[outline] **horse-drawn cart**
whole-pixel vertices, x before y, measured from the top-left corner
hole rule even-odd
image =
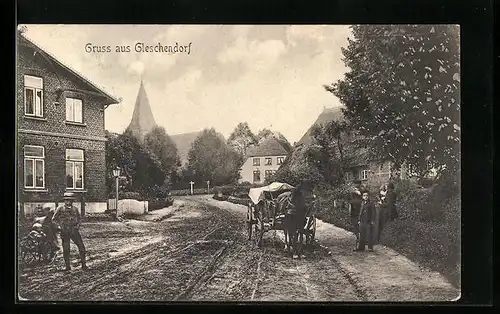
[[[278,203],[278,199],[285,193],[289,193],[295,188],[286,183],[275,182],[267,186],[256,188],[251,188],[249,192],[250,201],[247,210],[247,223],[248,239],[252,241],[252,235],[254,243],[259,247],[262,243],[263,234],[270,230],[281,230],[286,231],[285,220],[285,212],[282,212],[281,208]],[[306,236],[306,245],[314,243],[316,229],[316,219],[314,215],[313,206],[308,206],[304,227],[301,233]]]

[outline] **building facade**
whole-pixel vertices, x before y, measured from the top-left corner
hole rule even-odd
[[[87,212],[102,212],[106,211],[107,190],[105,181],[106,173],[105,148],[106,143],[104,117],[104,112],[108,105],[119,103],[119,101],[64,64],[22,35],[18,35],[16,98],[17,104],[16,118],[17,126],[17,173],[19,210],[22,215],[30,215],[39,209],[42,204],[50,203],[55,206],[62,201],[62,194],[67,191],[75,192],[78,196],[75,206],[79,208],[83,214]]]
[[[264,184],[265,179],[273,175],[284,162],[288,153],[278,141],[272,137],[265,140],[257,146],[249,148],[246,154],[245,161],[240,170],[240,176],[239,183],[248,182],[254,184]]]

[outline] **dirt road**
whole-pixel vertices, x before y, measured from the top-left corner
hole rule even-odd
[[[386,301],[418,301],[451,300],[460,294],[438,274],[424,270],[389,249],[376,247],[374,253],[352,253],[353,237],[349,232],[318,221],[317,237],[320,245],[307,253],[306,259],[292,260],[283,250],[282,233],[270,231],[266,233],[262,248],[256,248],[246,240],[244,219],[246,211],[244,206],[212,200],[208,195],[177,199],[175,204],[184,203],[162,221],[91,222],[83,224],[81,230],[87,249],[89,271],[83,272],[78,265],[77,250],[72,244],[73,271],[67,272],[58,271],[63,265],[62,258],[57,258],[53,265],[22,270],[19,276],[19,294],[23,299],[38,300],[140,301],[146,300],[157,301]]]

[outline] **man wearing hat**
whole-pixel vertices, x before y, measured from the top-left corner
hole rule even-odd
[[[61,236],[63,251],[63,255],[66,267],[65,270],[67,271],[71,269],[70,262],[70,239],[77,245],[81,261],[82,269],[85,270],[87,269],[85,258],[85,247],[79,232],[80,220],[81,218],[78,209],[73,204],[75,197],[74,193],[66,192],[64,195],[64,200],[65,204],[57,208],[53,216],[52,220],[58,223],[61,229]]]

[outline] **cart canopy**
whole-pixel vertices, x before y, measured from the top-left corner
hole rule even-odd
[[[274,182],[269,185],[262,187],[256,188],[252,188],[250,189],[248,194],[253,203],[256,204],[265,199],[266,199],[266,193],[275,196],[273,195],[278,195],[284,192],[292,190],[294,188],[292,185],[285,183],[278,182]]]

